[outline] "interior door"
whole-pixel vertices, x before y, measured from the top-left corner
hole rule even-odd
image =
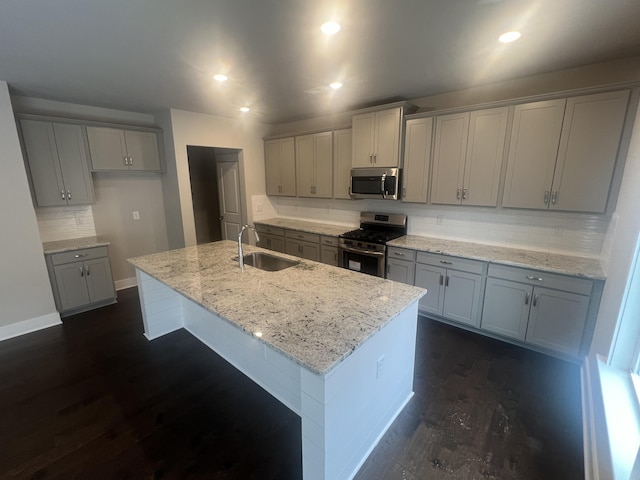
[[[242,225],[242,215],[239,172],[238,162],[217,162],[217,173],[220,207],[220,215],[221,227],[223,239],[237,241],[238,236]]]

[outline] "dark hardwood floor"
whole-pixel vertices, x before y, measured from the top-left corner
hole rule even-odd
[[[300,419],[185,331],[176,332],[149,343],[142,335],[142,323],[136,288],[119,292],[119,304],[67,318],[62,325],[0,343],[0,479],[272,479],[301,479]],[[419,319],[415,395],[358,473],[356,480],[473,479],[583,479],[579,367],[425,319]]]

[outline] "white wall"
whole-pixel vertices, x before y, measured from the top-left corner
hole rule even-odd
[[[602,261],[608,265],[607,272],[607,279],[603,293],[591,350],[595,354],[608,355],[615,329],[621,313],[621,304],[628,279],[635,249],[640,233],[640,201],[638,195],[638,186],[640,186],[640,110],[638,108],[628,153],[616,210],[610,234],[610,244],[607,249],[603,249],[603,255],[608,255]]]
[[[2,173],[0,177],[0,272],[0,339],[7,330],[2,327],[20,322],[36,322],[44,317],[50,323],[59,322],[47,273],[34,210],[21,151],[7,83],[0,80],[0,158],[2,158]]]
[[[266,127],[248,117],[226,118],[171,109],[168,113],[163,113],[157,116],[157,121],[166,132],[171,131],[171,135],[165,134],[165,148],[167,159],[167,172],[164,185],[165,203],[170,248],[196,245],[196,236],[188,164],[187,145],[241,149],[239,160],[240,173],[244,187],[243,197],[247,214],[247,222],[253,222],[251,195],[265,194],[264,148],[262,140]]]

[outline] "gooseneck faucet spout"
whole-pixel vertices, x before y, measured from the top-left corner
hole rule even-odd
[[[258,233],[256,229],[252,226],[248,225],[244,225],[241,229],[238,238],[238,258],[239,264],[241,271],[244,271],[244,261],[243,256],[242,239],[242,235],[245,229],[253,230],[256,238],[256,242],[260,241]]]

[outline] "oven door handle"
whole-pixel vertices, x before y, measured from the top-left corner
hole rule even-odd
[[[354,253],[364,254],[376,256],[385,256],[384,252],[378,252],[367,250],[365,250],[355,249],[343,246],[338,247],[344,251],[346,251]]]

